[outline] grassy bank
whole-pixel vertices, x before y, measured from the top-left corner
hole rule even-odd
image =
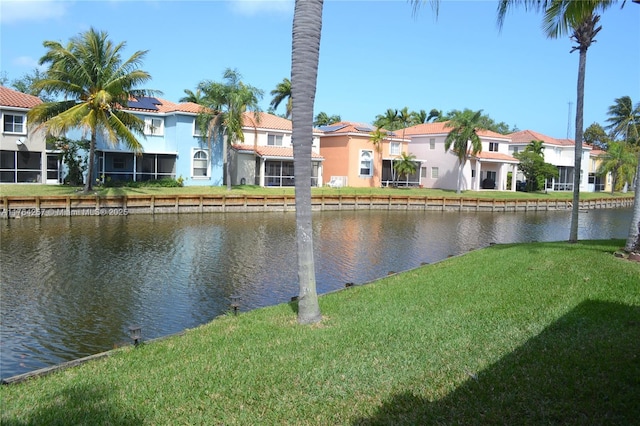
[[[459,194],[452,190],[409,188],[335,188],[324,187],[320,188],[312,188],[312,195],[332,195],[336,194],[353,195],[390,195],[395,194],[402,195],[456,198],[460,197],[498,199],[553,199],[568,200],[572,199],[572,192],[532,192],[534,193],[503,191],[465,191]],[[268,188],[250,185],[234,186],[230,192],[224,187],[217,186],[187,187],[140,187],[136,188],[122,187],[96,187],[92,193],[102,196],[143,194],[148,195],[174,195],[178,194],[193,195],[225,194],[234,195],[294,195],[294,188]],[[82,195],[82,188],[62,185],[18,184],[0,184],[0,196],[36,196],[59,195]],[[581,193],[581,199],[587,200],[614,197],[633,197],[633,193]]]
[[[232,316],[224,316],[179,337],[116,351],[112,356],[42,378],[0,388],[3,424],[20,425],[35,424],[155,424],[294,425],[365,424],[413,425],[418,424],[636,424],[640,416],[640,264],[616,258],[611,254],[625,243],[621,240],[582,242],[578,244],[544,243],[493,246],[364,285],[320,297],[324,320],[317,326],[298,326],[295,321],[295,305],[285,304]]]

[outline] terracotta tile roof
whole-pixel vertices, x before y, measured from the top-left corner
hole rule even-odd
[[[434,122],[432,123],[424,123],[409,127],[404,129],[396,130],[397,133],[402,133],[403,131],[405,136],[421,135],[438,134],[449,134],[450,128],[445,127],[446,122]]]
[[[510,136],[513,144],[520,144],[524,143],[527,144],[535,140],[539,140],[549,144],[558,145],[562,144],[556,139],[540,133],[530,130],[525,130],[513,133],[508,136]]]
[[[571,139],[562,138],[562,139],[553,138],[543,134],[530,130],[525,130],[517,132],[508,135],[511,137],[512,143],[516,144],[527,144],[534,140],[540,140],[547,144],[553,145],[564,146],[575,146],[575,141]],[[586,144],[583,141],[583,147],[591,149],[591,146]]]
[[[254,112],[245,112],[243,115],[243,125],[246,127],[256,127],[260,129],[270,129],[277,130],[292,131],[292,124],[291,120],[267,113],[261,112],[258,115]],[[259,120],[255,119],[259,116]]]
[[[4,106],[20,108],[32,108],[39,104],[43,103],[38,97],[22,93],[8,88],[0,85],[0,105]]]
[[[126,109],[133,111],[142,111],[150,113],[162,113],[183,112],[187,113],[198,114],[202,107],[199,105],[191,102],[179,103],[175,103],[161,98],[153,97],[149,97],[145,103],[146,104],[150,103],[157,109],[146,108],[128,105]],[[136,97],[129,100],[136,102]]]
[[[402,134],[404,132],[405,137],[417,135],[428,135],[447,134],[451,131],[451,127],[447,127],[448,121],[442,122],[425,123],[394,131],[398,134]],[[509,135],[505,135],[489,130],[480,130],[476,132],[481,137],[505,139],[510,139]]]
[[[590,152],[590,156],[592,156],[596,157],[602,155],[606,153],[606,151],[596,148],[592,148],[592,149]]]
[[[508,162],[519,163],[519,160],[509,155],[501,153],[490,151],[482,151],[473,157],[483,160],[493,160],[501,162]]]
[[[256,146],[244,144],[238,144],[233,146],[233,148],[239,151],[254,152],[254,148],[257,155],[262,157],[275,158],[289,158],[293,159],[293,148],[276,146]],[[321,155],[315,152],[312,152],[312,158],[317,159],[324,159]]]

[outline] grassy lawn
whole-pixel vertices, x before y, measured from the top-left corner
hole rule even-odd
[[[533,193],[502,191],[464,191],[461,195],[452,190],[425,189],[413,188],[406,189],[400,188],[335,188],[323,187],[312,189],[312,195],[334,195],[338,194],[349,195],[402,195],[455,198],[459,197],[478,198],[501,199],[572,199],[572,192],[537,192]],[[174,195],[178,194],[193,195],[225,194],[232,195],[294,195],[294,188],[266,188],[257,186],[246,185],[233,187],[230,192],[224,187],[217,186],[187,187],[148,187],[132,188],[122,187],[96,188],[93,193],[101,196],[146,194],[167,195]],[[82,195],[82,188],[59,185],[19,184],[0,184],[0,196],[36,196],[59,195]],[[614,197],[633,197],[633,193],[618,193],[612,194],[599,192],[600,193],[581,193],[581,199],[587,200]]]
[[[320,297],[324,320],[317,326],[300,326],[295,322],[294,304],[285,304],[231,316],[223,316],[180,337],[119,349],[112,356],[24,383],[0,387],[2,425],[116,424],[291,425],[564,424],[637,424],[640,414],[640,264],[613,257],[612,253],[624,245],[622,239],[577,243],[539,243],[493,246],[367,284]]]

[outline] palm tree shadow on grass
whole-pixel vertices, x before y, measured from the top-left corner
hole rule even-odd
[[[358,425],[471,424],[555,424],[572,425],[595,424],[638,424],[640,415],[640,307],[602,301],[589,300],[580,304],[541,333],[473,378],[469,379],[442,400],[430,401],[409,392],[394,395],[384,403],[372,417],[358,419],[352,423]]]
[[[131,426],[143,424],[143,419],[134,411],[123,412],[121,408],[116,408],[116,403],[111,403],[112,395],[112,391],[103,386],[89,385],[73,386],[65,388],[59,392],[44,397],[51,401],[41,405],[41,409],[30,413],[29,418],[19,421],[9,421],[3,424],[14,426],[31,425],[67,425],[76,424],[115,425]]]

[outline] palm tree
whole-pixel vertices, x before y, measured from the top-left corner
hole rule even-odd
[[[262,91],[241,81],[241,76],[237,70],[228,68],[223,75],[224,83],[205,81],[201,82],[198,87],[202,92],[203,96],[201,104],[203,108],[198,117],[200,121],[206,123],[206,135],[211,151],[211,141],[226,137],[227,147],[226,175],[227,189],[231,191],[231,147],[238,142],[244,142],[244,134],[242,129],[244,124],[243,117],[245,112],[249,110],[256,112],[255,118],[258,122],[260,109],[258,104],[263,95]]]
[[[270,92],[272,96],[274,96],[270,104],[275,111],[278,107],[282,101],[287,100],[285,118],[291,118],[292,107],[291,90],[291,81],[287,78],[283,78],[282,82],[277,85],[275,89]]]
[[[609,117],[606,121],[610,124],[605,128],[611,132],[611,137],[615,139],[622,136],[627,143],[634,144],[640,144],[639,138],[640,128],[640,102],[633,106],[630,96],[625,96],[615,99],[615,104],[609,107],[608,112]]]
[[[203,100],[203,95],[201,89],[196,89],[196,91],[194,92],[188,89],[184,89],[185,96],[179,99],[179,102],[189,102],[197,104],[201,104]]]
[[[390,108],[383,114],[377,115],[373,124],[379,128],[384,128],[390,131],[396,130],[402,127],[400,119],[398,110]]]
[[[339,115],[333,115],[329,116],[328,114],[324,112],[320,112],[315,117],[313,125],[317,127],[325,126],[340,122],[341,120],[341,116]]]
[[[296,0],[293,23],[291,87],[292,103],[292,139],[294,155],[296,220],[296,237],[299,290],[297,321],[302,324],[318,323],[322,318],[317,295],[313,246],[313,235],[311,211],[311,159],[313,136],[313,110],[316,89],[322,21],[323,0]]]
[[[137,51],[124,62],[120,56],[125,46],[124,42],[115,45],[109,40],[107,32],[99,32],[92,28],[72,38],[66,46],[54,41],[46,41],[42,44],[47,50],[44,56],[39,60],[40,65],[50,64],[45,77],[34,83],[34,89],[62,95],[64,100],[40,104],[31,110],[28,115],[30,121],[46,129],[49,134],[58,135],[72,128],[80,128],[90,134],[88,169],[84,192],[91,191],[94,172],[96,144],[98,133],[104,134],[107,140],[115,145],[121,140],[133,151],[138,153],[142,151],[142,146],[133,133],[143,134],[144,121],[134,115],[123,110],[130,99],[151,95],[154,91],[135,88],[139,85],[151,80],[150,74],[138,68],[142,63],[147,51]]]
[[[529,152],[531,152],[540,156],[543,156],[545,147],[544,146],[544,142],[541,140],[533,140],[526,146],[525,150]]]
[[[598,13],[605,10],[615,2],[611,0],[500,0],[498,7],[498,26],[502,27],[507,12],[513,5],[544,12],[544,31],[549,38],[556,38],[571,32],[570,39],[576,43],[571,52],[578,50],[579,54],[576,113],[573,198],[569,242],[574,243],[578,240],[579,203],[583,133],[584,99],[584,88],[587,50],[595,40],[596,36],[602,27],[598,25],[600,17]]]
[[[599,156],[602,161],[597,174],[604,175],[611,172],[612,178],[612,183],[611,194],[613,194],[619,181],[628,182],[632,181],[634,172],[638,160],[633,152],[626,143],[620,142],[611,142],[608,147],[607,151]]]
[[[407,187],[408,185],[408,180],[410,175],[416,172],[417,168],[417,165],[415,161],[416,156],[413,154],[402,152],[400,158],[398,162],[394,164],[394,168],[398,173],[400,178],[405,175]]]
[[[475,155],[482,151],[482,143],[476,131],[483,129],[481,122],[482,110],[475,112],[467,109],[461,112],[459,110],[444,126],[452,128],[445,140],[445,151],[452,149],[458,159],[459,167],[456,193],[461,193],[461,186],[464,167],[469,155]]]
[[[625,139],[628,144],[635,144],[637,155],[637,167],[635,173],[635,194],[632,218],[628,237],[625,246],[625,250],[629,252],[640,250],[640,238],[639,234],[640,228],[640,192],[640,139],[638,135],[640,124],[640,102],[632,109],[631,97],[625,96],[615,100],[615,104],[609,107],[608,114],[610,116],[606,121],[610,123],[608,127],[613,134],[613,137],[624,135]]]

